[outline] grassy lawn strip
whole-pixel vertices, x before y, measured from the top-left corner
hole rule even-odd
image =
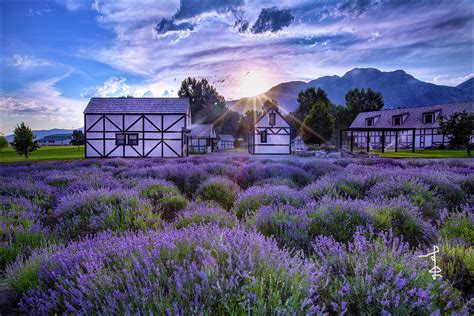
[[[77,146],[43,146],[37,150],[32,153],[28,159],[28,161],[51,160],[61,160],[84,159],[84,146],[80,146],[79,151]],[[0,153],[0,163],[9,162],[18,162],[25,161],[24,157],[17,155],[13,147],[9,146],[10,147],[4,149],[2,153]]]
[[[417,150],[413,153],[410,148],[410,150],[399,150],[398,152],[390,151],[386,151],[384,154],[380,151],[370,151],[373,153],[377,153],[380,157],[389,158],[471,158],[474,156],[468,156],[466,150]]]

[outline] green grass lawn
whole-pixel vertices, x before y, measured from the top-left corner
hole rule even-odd
[[[375,153],[385,158],[472,158],[473,156],[468,156],[466,150],[417,150],[413,153],[410,148],[410,150],[399,150],[398,152],[390,151],[386,151],[384,154],[380,151],[371,151],[371,153]],[[474,155],[474,153],[470,154]]]
[[[79,151],[77,146],[43,146],[37,150],[32,153],[28,159],[28,161],[51,160],[63,160],[80,159],[84,158],[84,146],[80,146]],[[13,147],[9,146],[10,147],[4,149],[2,153],[0,153],[0,163],[8,162],[12,162],[25,161],[24,157],[17,155]]]

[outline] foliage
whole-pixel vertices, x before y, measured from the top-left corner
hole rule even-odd
[[[448,137],[450,145],[459,149],[460,146],[467,148],[468,153],[469,157],[471,153],[471,144],[470,144],[473,131],[474,131],[474,114],[464,111],[461,113],[457,112],[452,114],[449,118],[445,119],[440,115],[439,120],[439,129],[442,134]]]
[[[270,110],[270,109],[274,109],[278,110],[279,109],[278,102],[275,100],[266,99],[263,103],[262,105],[262,109],[263,113],[264,113]]]
[[[217,91],[213,86],[209,84],[208,80],[204,78],[200,80],[194,78],[188,77],[181,82],[181,86],[178,92],[179,97],[185,97],[189,98],[193,123],[210,124],[216,120],[222,114],[227,111],[225,99]]]
[[[12,146],[14,147],[17,154],[24,156],[25,160],[27,160],[31,153],[39,148],[37,144],[34,140],[35,137],[31,129],[23,122],[19,125],[17,125],[14,131],[14,138]]]
[[[83,132],[80,130],[75,130],[72,132],[71,143],[73,145],[78,147],[78,151],[80,147],[79,146],[84,145],[84,143],[85,141]]]
[[[7,139],[4,137],[6,136],[0,135],[0,153],[2,153],[4,148],[8,147],[9,144],[8,143]]]
[[[201,184],[197,192],[197,198],[204,201],[214,201],[220,204],[224,208],[228,210],[232,207],[237,195],[240,190],[238,186],[234,183],[226,178],[220,177],[215,177],[207,180]]]
[[[179,229],[194,225],[206,225],[210,224],[218,226],[222,228],[226,227],[230,228],[236,226],[238,221],[236,217],[232,214],[226,211],[219,207],[217,207],[203,203],[193,204],[189,206],[184,211],[180,212],[176,220],[174,221],[173,226]]]
[[[326,143],[331,137],[334,131],[334,118],[329,107],[325,103],[320,101],[316,101],[313,105],[310,111],[308,116],[304,119],[303,124],[300,130],[304,141],[311,144],[322,143]]]

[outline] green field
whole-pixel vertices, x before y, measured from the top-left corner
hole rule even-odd
[[[400,150],[397,152],[391,151],[383,153],[380,151],[370,151],[373,153],[377,154],[381,157],[388,158],[470,158],[474,157],[474,156],[468,156],[466,150],[417,150],[413,153],[410,148],[410,150]],[[474,155],[474,153],[471,154]]]
[[[84,158],[84,146],[80,146],[79,151],[77,146],[43,146],[37,150],[32,153],[28,159],[28,161],[51,160],[63,160],[80,159]],[[24,157],[17,155],[13,147],[9,147],[4,149],[2,153],[0,153],[0,162],[12,162],[25,161]]]

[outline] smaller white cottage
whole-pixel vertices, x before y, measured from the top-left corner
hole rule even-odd
[[[287,155],[291,154],[291,146],[290,135],[291,129],[290,125],[276,108],[272,108],[264,113],[260,119],[256,123],[254,127],[249,131],[248,146],[249,153],[257,155]]]
[[[72,135],[71,133],[67,134],[54,134],[46,136],[41,139],[37,140],[37,144],[40,146],[57,146],[70,145],[71,141]]]
[[[214,151],[214,140],[216,139],[216,135],[214,127],[212,124],[196,124],[191,126],[191,131],[188,137],[188,149],[189,153],[210,153]]]
[[[219,150],[227,150],[234,149],[235,138],[232,135],[228,134],[219,134],[217,137],[218,143],[217,141],[217,146]]]

